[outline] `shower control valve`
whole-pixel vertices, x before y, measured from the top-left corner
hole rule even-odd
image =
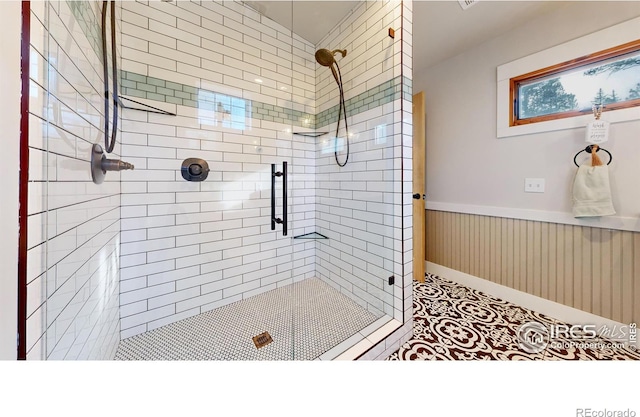
[[[203,181],[208,177],[209,169],[208,163],[204,160],[199,158],[188,158],[183,161],[181,168],[181,172],[182,176],[185,180],[190,181],[198,182]]]

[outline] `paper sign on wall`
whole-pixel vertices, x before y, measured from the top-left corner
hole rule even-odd
[[[602,120],[596,120],[589,123],[587,127],[585,141],[590,144],[600,144],[608,141],[609,135],[609,122]]]

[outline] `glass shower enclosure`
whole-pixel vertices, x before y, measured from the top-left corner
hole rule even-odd
[[[73,359],[96,357],[123,359],[300,360],[333,359],[350,351],[353,358],[373,345],[370,336],[389,323],[405,324],[405,242],[403,215],[402,78],[401,41],[389,31],[401,29],[401,2],[335,2],[330,20],[322,2],[181,1],[117,2],[118,62],[119,95],[138,104],[122,110],[117,144],[110,156],[134,164],[135,170],[109,174],[103,184],[92,184],[86,172],[91,144],[102,140],[104,116],[99,34],[101,2],[38,2],[33,11],[32,52],[40,56],[33,93],[45,98],[33,119],[43,126],[32,146],[59,170],[47,170],[32,190],[44,203],[30,218],[33,224],[59,226],[29,253],[39,266],[30,282],[29,354],[32,358]],[[206,160],[210,171],[204,181],[188,181],[180,172],[185,159]],[[319,64],[314,54],[321,48],[333,52],[336,66]],[[326,24],[321,34],[303,30],[310,20]],[[102,221],[94,224],[77,221],[79,212]],[[64,185],[72,171],[76,172],[76,187]],[[337,129],[338,117],[346,111]]]

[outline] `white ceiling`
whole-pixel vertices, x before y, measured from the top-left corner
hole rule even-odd
[[[275,21],[315,45],[349,13],[360,1],[318,1],[308,0],[278,1],[268,0],[266,1],[243,1],[261,14]],[[292,20],[292,14],[296,18]]]
[[[452,57],[503,33],[533,18],[563,5],[564,1],[493,1],[481,0],[467,10],[463,10],[456,0],[413,0],[413,68],[416,73],[436,63]],[[264,15],[281,24],[315,45],[359,3],[355,1],[309,1],[305,0],[281,1],[244,1],[249,5]]]
[[[529,21],[534,18],[566,4],[562,1],[489,1],[481,0],[468,9],[463,10],[456,0],[452,1],[413,1],[413,65],[416,72],[459,54],[466,50],[478,45]]]

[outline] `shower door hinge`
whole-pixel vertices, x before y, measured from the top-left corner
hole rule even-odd
[[[388,279],[388,284],[390,285],[394,285],[395,281],[395,276],[390,276]]]

